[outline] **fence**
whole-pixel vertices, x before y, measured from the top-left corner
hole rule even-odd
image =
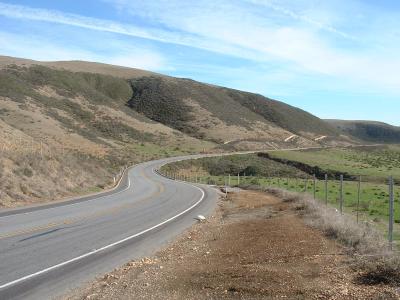
[[[390,177],[387,184],[363,181],[360,175],[357,180],[346,180],[342,174],[339,178],[330,179],[326,174],[322,180],[315,177],[309,178],[302,178],[264,177],[232,175],[220,176],[206,176],[195,173],[189,173],[185,174],[179,173],[166,172],[164,175],[173,179],[193,182],[203,184],[208,184],[232,187],[233,186],[239,186],[243,187],[247,186],[270,187],[282,188],[291,191],[308,193],[317,200],[321,201],[327,205],[333,206],[341,213],[353,214],[357,222],[372,222],[387,234],[389,243],[391,249],[394,241],[395,240],[400,241],[400,237],[394,234],[395,225],[400,223],[400,211],[395,209],[395,204],[400,202],[400,191],[395,190],[395,183],[393,177]]]

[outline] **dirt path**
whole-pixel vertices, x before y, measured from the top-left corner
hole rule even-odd
[[[358,285],[353,281],[357,274],[348,267],[340,246],[333,241],[327,239],[318,231],[306,226],[290,207],[275,197],[258,192],[244,191],[230,195],[227,200],[223,200],[215,216],[205,223],[196,225],[178,240],[152,258],[130,263],[69,296],[69,299],[278,299],[398,299],[394,289],[386,286],[370,286]]]

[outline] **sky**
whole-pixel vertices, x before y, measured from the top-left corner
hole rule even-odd
[[[4,55],[48,61],[59,60],[88,60],[138,68],[257,93],[304,109],[322,118],[375,120],[400,126],[400,1],[396,0],[221,0],[154,0],[150,1],[134,0],[64,0],[6,1],[0,0],[0,55]]]

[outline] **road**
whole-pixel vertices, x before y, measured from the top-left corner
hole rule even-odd
[[[171,158],[140,164],[128,170],[116,189],[107,193],[70,201],[35,207],[0,212],[0,299],[45,299],[57,297],[82,284],[123,264],[132,259],[150,255],[160,248],[195,222],[194,217],[199,214],[210,214],[215,207],[217,195],[215,190],[206,186],[197,186],[164,178],[155,172],[161,165],[181,158]]]

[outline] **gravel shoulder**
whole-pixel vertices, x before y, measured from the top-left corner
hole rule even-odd
[[[363,285],[356,282],[357,272],[349,268],[348,259],[341,247],[335,241],[328,239],[320,232],[306,225],[290,205],[271,195],[254,191],[241,191],[227,195],[228,199],[222,199],[215,214],[205,222],[196,224],[178,239],[153,257],[130,262],[111,273],[67,295],[64,299],[223,299],[274,299],[278,298],[295,299],[400,299],[394,287],[382,285]]]

